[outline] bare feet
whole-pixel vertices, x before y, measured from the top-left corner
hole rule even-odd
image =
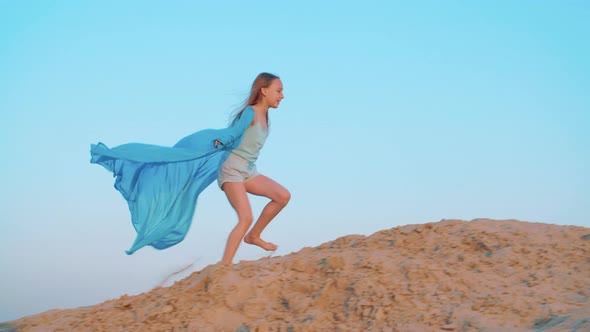
[[[263,240],[259,237],[253,237],[249,232],[244,238],[244,242],[250,244],[256,245],[268,251],[273,251],[277,250],[278,246],[270,242],[267,242]]]

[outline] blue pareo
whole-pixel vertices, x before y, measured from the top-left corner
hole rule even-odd
[[[91,163],[99,164],[112,172],[115,178],[115,187],[128,202],[132,223],[137,233],[135,241],[130,249],[125,253],[131,254],[143,247],[149,245],[157,249],[164,249],[177,244],[185,238],[192,222],[198,195],[216,179],[218,170],[233,149],[239,145],[245,131],[254,120],[254,112],[251,107],[247,107],[235,123],[224,129],[208,129],[200,131],[183,138],[172,147],[135,143],[126,144],[111,148],[101,143],[91,145]],[[216,147],[214,143],[215,139],[222,143]]]

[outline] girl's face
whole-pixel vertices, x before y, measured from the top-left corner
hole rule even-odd
[[[280,79],[274,79],[269,87],[261,89],[264,96],[270,108],[278,108],[280,101],[284,98],[283,91],[283,87],[282,83]]]

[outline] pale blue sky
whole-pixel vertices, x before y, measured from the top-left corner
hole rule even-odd
[[[172,272],[195,261],[192,271],[218,261],[236,216],[215,183],[200,196],[193,226],[184,242],[161,252],[147,247],[128,257],[125,253],[135,236],[124,199],[113,187],[114,179],[104,168],[89,163],[89,144],[100,142],[113,146],[133,141],[170,146],[184,136],[200,129],[224,127],[233,108],[245,97],[256,74],[266,70],[282,77],[286,100],[271,113],[272,131],[258,163],[259,170],[285,185],[292,193],[292,201],[264,235],[281,247],[275,254],[282,255],[350,234],[368,234],[400,225],[430,222],[446,218],[513,218],[528,221],[590,227],[590,42],[590,5],[585,1],[430,1],[294,2],[193,1],[1,1],[0,12],[0,147],[3,152],[0,199],[0,322],[47,310],[95,304],[122,295],[148,291]],[[256,247],[242,246],[235,259],[259,259],[267,254]],[[255,213],[266,203],[254,197]]]

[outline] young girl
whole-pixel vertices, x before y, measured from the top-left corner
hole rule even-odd
[[[278,248],[275,244],[262,240],[261,233],[274,217],[283,209],[290,199],[290,192],[275,181],[257,172],[255,163],[268,135],[268,112],[270,108],[277,108],[284,97],[282,83],[278,76],[262,72],[255,80],[245,107],[237,114],[234,122],[245,116],[254,118],[245,132],[240,145],[230,151],[231,153],[219,170],[218,179],[219,186],[225,193],[230,203],[237,213],[238,223],[229,236],[222,261],[223,264],[231,264],[234,256],[242,239],[247,243],[256,245],[268,251],[273,251]],[[271,200],[263,209],[253,228],[246,234],[253,221],[252,212],[247,193],[266,197]],[[216,146],[223,143],[216,141]]]
[[[254,244],[268,250],[276,250],[277,246],[261,239],[261,232],[288,202],[290,195],[287,190],[272,180],[258,173],[254,164],[268,134],[268,109],[277,107],[283,98],[281,81],[277,76],[263,72],[254,81],[250,96],[229,127],[222,129],[206,129],[185,137],[172,147],[138,143],[130,143],[111,148],[101,143],[91,145],[91,163],[100,164],[115,175],[115,187],[127,201],[137,236],[127,254],[131,254],[143,247],[148,245],[161,250],[180,243],[186,235],[193,219],[198,195],[217,178],[221,188],[238,214],[238,224],[229,236],[222,262],[230,265],[242,239],[247,243]],[[246,234],[253,220],[247,193],[271,198],[251,231]]]

